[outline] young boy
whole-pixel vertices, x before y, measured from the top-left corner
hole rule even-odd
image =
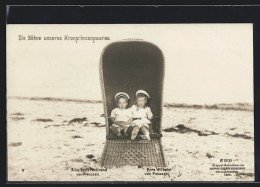
[[[132,124],[133,129],[131,134],[131,138],[133,141],[136,137],[139,131],[140,131],[143,133],[142,138],[146,140],[150,141],[149,124],[151,124],[151,119],[153,118],[153,114],[150,108],[150,107],[147,106],[147,100],[151,98],[150,97],[148,93],[146,91],[142,90],[138,90],[136,93],[136,101],[137,105],[133,105],[131,108],[133,116],[134,121],[133,119],[131,126]]]
[[[130,99],[128,94],[124,92],[120,92],[115,95],[115,99],[117,106],[117,108],[115,108],[111,111],[111,115],[110,116],[113,123],[110,128],[112,132],[116,134],[118,137],[122,136],[122,132],[126,137],[127,135],[127,133],[126,132],[132,121],[133,121],[131,109],[127,109],[128,101]]]

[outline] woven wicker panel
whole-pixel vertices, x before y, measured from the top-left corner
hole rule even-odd
[[[160,143],[160,139],[156,138],[154,138],[150,141],[142,140],[142,139],[131,141],[133,140],[125,139],[111,140],[107,140],[102,156],[101,161],[101,165],[103,166],[110,167],[112,166],[119,167],[127,165],[142,166],[154,166],[161,167],[165,166],[164,157],[162,150],[161,144]]]

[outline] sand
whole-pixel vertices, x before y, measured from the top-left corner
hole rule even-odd
[[[61,101],[49,101],[18,99],[8,99],[7,117],[8,147],[8,181],[254,181],[254,123],[252,111],[226,110],[182,108],[164,107],[162,127],[163,129],[163,136],[162,140],[168,164],[166,168],[128,166],[120,168],[101,168],[99,163],[106,139],[105,138],[105,120],[99,115],[103,113],[103,107],[102,103],[67,102]],[[210,170],[213,164],[223,164],[221,163],[245,165],[236,173],[231,173],[231,176],[224,176],[224,173],[216,173],[216,170]]]

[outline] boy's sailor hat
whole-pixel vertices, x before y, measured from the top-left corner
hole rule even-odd
[[[146,91],[142,90],[138,90],[136,93],[136,96],[141,94],[142,95],[146,95],[149,99],[150,97],[150,96]]]
[[[119,97],[123,97],[127,99],[128,101],[130,99],[129,95],[127,93],[123,92],[119,92],[115,95],[115,99],[116,101]]]

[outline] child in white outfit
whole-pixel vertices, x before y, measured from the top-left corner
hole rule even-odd
[[[116,134],[118,136],[122,136],[122,132],[123,133],[127,136],[126,132],[131,123],[133,119],[132,116],[132,112],[130,108],[126,108],[128,104],[129,96],[128,94],[123,92],[120,92],[115,95],[115,100],[117,104],[117,108],[115,108],[111,111],[111,115],[110,116],[113,123],[110,128],[112,132]]]
[[[134,140],[136,137],[139,131],[140,131],[143,133],[142,138],[148,140],[150,140],[149,126],[151,123],[151,119],[153,118],[153,114],[150,108],[150,107],[147,106],[147,102],[148,98],[150,98],[149,94],[146,91],[142,90],[138,90],[136,93],[136,100],[137,104],[132,106],[131,109],[133,117],[134,120],[133,120],[131,124],[133,128],[131,135],[131,139]]]

